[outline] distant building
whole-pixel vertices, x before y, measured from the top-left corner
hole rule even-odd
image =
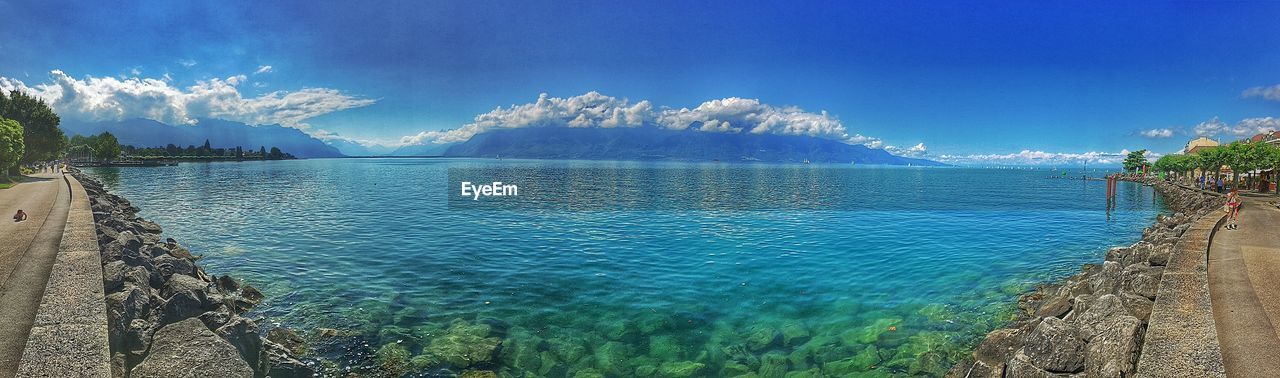
[[[1280,145],[1280,131],[1268,131],[1270,132],[1261,133],[1253,136],[1247,141],[1252,142],[1264,142],[1275,145]]]
[[[1192,140],[1187,143],[1183,151],[1184,154],[1194,154],[1204,150],[1219,147],[1220,143],[1217,141],[1203,136]]]

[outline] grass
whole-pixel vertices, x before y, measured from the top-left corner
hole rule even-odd
[[[0,190],[7,189],[12,187],[19,183],[26,181],[24,176],[19,176],[15,177],[2,174],[0,174]]]

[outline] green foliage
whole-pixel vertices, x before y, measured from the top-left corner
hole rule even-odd
[[[7,171],[17,165],[24,153],[23,127],[18,121],[7,119],[0,117],[0,177],[4,177]]]
[[[1226,147],[1217,147],[1200,151],[1196,155],[1195,166],[1207,174],[1216,177],[1222,165],[1226,164]]]
[[[1141,150],[1133,151],[1128,154],[1123,162],[1123,164],[1125,171],[1134,171],[1144,166],[1149,164],[1145,156],[1147,150],[1143,149]]]
[[[66,140],[64,134],[58,127],[60,119],[44,101],[15,90],[10,92],[7,96],[0,92],[0,117],[16,121],[22,126],[25,151],[19,162],[24,164],[56,159],[61,156],[66,147]]]
[[[100,161],[110,161],[119,157],[121,153],[121,148],[116,137],[108,132],[103,132],[95,137],[96,140],[94,144],[94,158]]]
[[[1166,155],[1161,157],[1154,162],[1153,165],[1156,170],[1160,172],[1182,172],[1187,170],[1190,157],[1191,156],[1174,154],[1175,155]]]

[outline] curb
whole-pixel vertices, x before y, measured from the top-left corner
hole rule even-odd
[[[71,200],[68,216],[56,258],[20,362],[17,377],[111,377],[106,311],[100,253],[97,245],[94,219],[86,191],[75,177],[64,174],[64,180],[70,188]]]

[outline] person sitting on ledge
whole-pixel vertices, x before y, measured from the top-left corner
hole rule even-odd
[[[13,217],[14,221],[17,222],[25,221],[27,218],[27,214],[21,209],[19,209],[15,215]]]

